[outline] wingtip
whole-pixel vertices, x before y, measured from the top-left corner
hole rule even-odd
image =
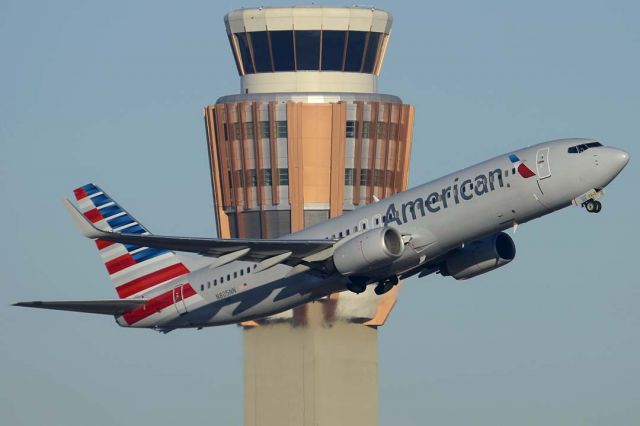
[[[76,226],[84,236],[91,239],[95,239],[100,237],[104,232],[98,229],[85,218],[82,214],[73,204],[70,200],[65,198],[63,201],[63,204],[70,214]]]

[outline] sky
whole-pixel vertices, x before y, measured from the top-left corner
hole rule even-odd
[[[534,143],[565,137],[590,137],[631,152],[631,162],[606,191],[600,215],[572,207],[519,227],[514,237],[518,252],[514,263],[463,283],[438,276],[407,280],[387,324],[379,330],[379,425],[503,425],[640,425],[640,288],[636,274],[639,210],[637,153],[640,140],[640,3],[632,1],[503,1],[407,2],[395,0],[374,3],[395,16],[391,40],[379,82],[379,92],[397,95],[417,108],[410,185],[416,185],[493,156]],[[155,233],[174,235],[214,236],[215,228],[202,108],[224,95],[239,93],[239,81],[224,32],[223,15],[232,9],[261,5],[250,1],[41,2],[6,0],[0,2],[0,218],[0,411],[4,425],[242,424],[242,331],[236,325],[164,334],[119,328],[110,317],[16,308],[8,305],[23,300],[108,299],[116,296],[92,243],[78,234],[60,201],[74,188],[90,181],[99,184]]]

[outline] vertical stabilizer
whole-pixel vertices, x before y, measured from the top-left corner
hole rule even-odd
[[[190,272],[187,268],[172,251],[161,249],[109,242],[98,239],[95,242],[107,270],[119,296],[122,299],[139,296],[160,285]],[[92,184],[88,184],[74,190],[75,197],[84,216],[94,224],[99,229],[127,234],[149,234],[146,228],[98,187]]]

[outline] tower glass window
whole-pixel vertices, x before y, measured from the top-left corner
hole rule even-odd
[[[251,57],[247,33],[237,33],[236,35],[240,52],[241,57],[245,73],[250,74],[255,73]]]
[[[286,138],[287,136],[287,121],[277,121],[276,124],[276,136]]]
[[[252,44],[256,72],[269,72],[273,70],[272,65],[269,44],[267,31],[249,32]]]
[[[374,68],[375,62],[377,55],[380,38],[381,33],[373,32],[369,34],[369,38],[365,55],[363,67],[362,71],[365,73],[372,73]]]
[[[345,171],[345,185],[353,185],[354,183],[354,169],[352,168],[346,168]]]
[[[319,70],[320,50],[320,31],[308,31],[295,31],[296,60],[297,70]]]
[[[270,136],[270,123],[267,121],[260,121],[260,129],[261,137],[264,138],[269,138]]]
[[[263,174],[264,172],[263,178],[265,187],[266,186],[272,186],[272,170],[270,169],[263,169]]]
[[[322,32],[322,70],[335,71],[342,71],[344,53],[346,31],[336,31],[326,30]]]
[[[361,31],[349,31],[348,33],[347,48],[344,71],[359,72],[361,68],[362,60],[367,32]]]
[[[289,181],[288,170],[287,168],[281,168],[278,170],[279,178],[279,185],[289,185]]]
[[[270,34],[273,57],[274,67],[275,71],[295,71],[295,66],[293,44],[293,31],[271,31]]]
[[[364,31],[320,30],[284,30],[280,31],[262,31],[240,32],[228,36],[234,55],[239,74],[247,74],[284,71],[307,70],[340,71],[374,73],[381,51],[380,47],[385,36],[385,33]]]
[[[236,54],[235,53],[235,49],[233,41],[233,35],[229,34],[228,33],[228,38],[231,48],[232,52],[234,52],[234,54],[233,54],[238,74],[242,75],[242,71],[240,65],[239,60]]]
[[[346,137],[349,138],[353,138],[356,136],[357,132],[357,121],[349,120],[346,122],[345,133]]]

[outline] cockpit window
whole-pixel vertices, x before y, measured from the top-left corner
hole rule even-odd
[[[592,142],[590,143],[577,145],[572,147],[568,148],[568,153],[581,153],[586,150],[590,148],[597,147],[601,147],[602,145],[601,143],[597,142]]]

